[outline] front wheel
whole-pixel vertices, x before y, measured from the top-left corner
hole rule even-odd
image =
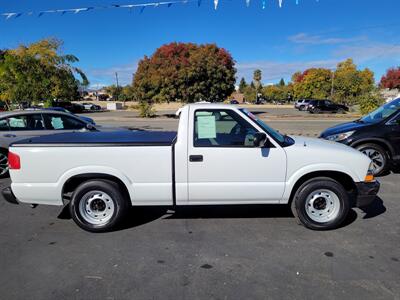
[[[373,167],[372,171],[374,176],[378,176],[382,175],[388,171],[389,165],[388,160],[389,162],[389,157],[386,151],[381,146],[374,144],[364,144],[356,147],[357,151],[358,150],[369,157],[372,161],[372,167]]]
[[[112,230],[122,221],[129,207],[127,200],[120,191],[120,189],[117,183],[107,180],[91,180],[83,183],[74,191],[70,205],[70,212],[73,219],[78,226],[85,230],[92,232],[103,232]]]
[[[311,179],[302,184],[296,192],[291,204],[292,212],[299,222],[301,224],[308,228],[315,230],[327,230],[336,228],[342,224],[348,214],[350,208],[349,203],[349,196],[343,186],[333,179],[324,177]]]

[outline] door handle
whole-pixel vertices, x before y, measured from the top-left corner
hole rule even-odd
[[[190,155],[189,157],[189,161],[192,162],[202,162],[203,160],[203,156],[201,155]]]

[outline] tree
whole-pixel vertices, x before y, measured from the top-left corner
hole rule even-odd
[[[245,88],[243,94],[244,92],[244,97],[245,101],[250,102],[255,102],[256,100],[256,90],[254,84],[250,84]]]
[[[358,100],[358,104],[360,105],[360,111],[362,114],[366,114],[374,110],[380,106],[385,102],[383,97],[382,97],[377,89],[375,89],[369,93],[366,93],[360,96]]]
[[[283,78],[281,78],[278,85],[281,86],[285,86],[285,82]]]
[[[380,85],[381,87],[391,89],[400,89],[400,67],[396,67],[398,68],[392,68],[388,69],[385,75],[381,77]]]
[[[87,86],[88,81],[84,73],[72,65],[79,60],[74,55],[61,55],[59,51],[61,45],[60,41],[53,39],[45,39],[29,45],[21,45],[15,49],[11,49],[2,54],[3,58],[0,62],[0,99],[4,101],[9,105],[11,103],[30,102],[50,102],[56,99],[67,100],[76,100],[79,95],[78,89],[79,85]],[[83,82],[79,82],[74,75],[79,75]]]
[[[236,68],[234,68],[234,62],[231,56],[225,49],[217,47],[215,44],[198,45],[190,43],[172,43],[159,47],[151,57],[146,56],[139,62],[137,71],[134,77],[133,84],[133,88],[135,92],[135,97],[141,101],[152,102],[174,101],[193,102],[204,100],[212,102],[225,100],[234,90]]]
[[[357,70],[357,66],[354,64],[352,59],[346,59],[348,60],[338,63],[337,68],[334,74],[334,81],[333,85],[334,91],[334,100],[337,102],[344,103],[348,105],[357,104],[359,97],[372,92],[374,88],[374,76],[373,72],[368,69],[361,70]]]
[[[121,93],[122,95],[123,87],[114,85],[110,85],[112,86],[105,87],[105,91],[114,99],[112,100],[118,100],[116,101],[123,100],[124,99],[120,99]]]
[[[247,84],[244,77],[242,77],[239,84],[239,89],[240,93],[244,93],[247,86]]]
[[[262,75],[262,71],[258,69],[256,69],[253,74],[253,81],[256,88],[257,89],[259,89],[260,88],[262,84],[261,85]]]
[[[289,100],[290,90],[289,86],[282,86],[280,84],[276,85],[269,85],[263,88],[262,93],[264,98],[268,100],[269,101],[280,101],[285,100],[283,101]]]
[[[302,73],[295,73],[292,77],[294,82],[293,87],[293,92],[296,99],[324,99],[329,98],[331,92],[332,80],[332,75],[330,70],[321,68],[312,68],[307,70]]]

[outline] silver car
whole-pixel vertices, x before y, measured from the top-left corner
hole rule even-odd
[[[22,111],[0,112],[0,178],[8,176],[8,148],[11,143],[23,139],[31,137],[52,134],[62,132],[84,131],[91,130],[108,130],[100,126],[96,126],[78,117],[71,114],[57,111],[45,110],[33,110],[31,111]],[[114,128],[110,130],[118,130],[118,128]]]

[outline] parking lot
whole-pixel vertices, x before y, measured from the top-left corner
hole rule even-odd
[[[96,234],[85,232],[77,227],[62,208],[42,206],[33,209],[26,205],[13,205],[0,200],[0,287],[0,299],[241,299],[350,299],[400,299],[400,198],[399,174],[391,174],[379,179],[382,185],[379,196],[371,206],[363,210],[353,208],[344,226],[336,230],[321,232],[309,230],[297,225],[287,206],[262,206],[198,207],[180,208],[175,211],[164,208],[136,208],[132,210],[123,229],[115,232]],[[287,108],[257,109],[262,119],[284,133],[314,136],[329,126],[354,118],[350,115],[340,116],[313,116]],[[139,119],[136,112],[108,112],[87,114],[99,124],[125,127],[144,130],[175,130],[178,121],[171,117],[172,111],[159,112],[160,117],[152,119]],[[10,183],[7,178],[0,181],[1,189]]]

